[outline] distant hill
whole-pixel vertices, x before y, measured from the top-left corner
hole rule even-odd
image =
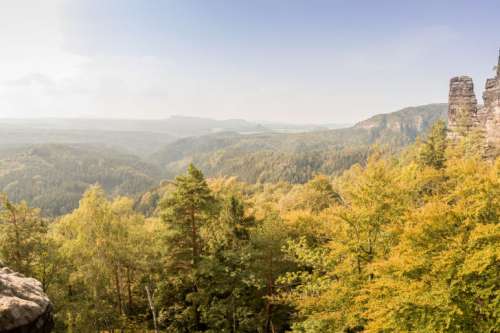
[[[122,131],[168,133],[173,136],[177,136],[181,137],[211,133],[223,130],[240,131],[248,131],[265,130],[260,125],[240,119],[218,120],[207,118],[179,116],[172,116],[165,119],[124,119],[78,118],[50,118],[28,119],[0,119],[0,124],[7,124],[33,128],[38,128],[60,130],[87,130],[110,131]]]
[[[351,127],[353,124],[342,124],[338,123],[338,124],[334,123],[330,124],[294,124],[275,122],[264,121],[259,123],[263,125],[263,126],[273,132],[280,133],[296,133],[316,131],[332,129],[344,128]]]
[[[379,114],[369,118],[354,125],[355,128],[360,128],[378,131],[383,131],[400,132],[411,138],[415,138],[417,134],[423,131],[439,119],[447,120],[447,103],[442,103],[440,104],[432,104],[420,106],[408,107],[395,112],[384,114]]]
[[[159,184],[161,179],[172,178],[184,171],[189,162],[193,162],[209,176],[237,176],[246,182],[268,182],[287,181],[297,183],[307,182],[315,173],[338,174],[355,164],[365,160],[372,145],[376,143],[386,145],[392,150],[396,151],[413,142],[417,135],[425,131],[435,120],[444,118],[446,114],[446,104],[434,104],[403,109],[397,112],[375,116],[348,128],[295,133],[278,133],[267,131],[250,134],[223,131],[212,134],[183,138],[176,140],[166,133],[128,130],[118,126],[116,131],[107,130],[104,124],[98,129],[86,129],[83,123],[80,130],[67,128],[51,129],[40,126],[28,127],[10,123],[0,123],[0,192],[7,192],[13,200],[26,199],[30,204],[42,208],[45,214],[58,215],[70,211],[76,207],[83,192],[89,185],[100,183],[110,195],[125,194],[135,196]],[[136,152],[137,156],[123,151]]]
[[[166,144],[175,141],[177,138],[167,133],[144,132],[134,131],[118,131],[96,130],[63,129],[41,128],[34,128],[15,125],[0,124],[0,136],[1,138],[0,147],[19,147],[32,144],[86,144],[107,146],[143,157],[148,156]]]
[[[364,160],[373,144],[387,145],[390,149],[397,150],[413,142],[418,134],[422,133],[438,119],[445,119],[448,104],[431,104],[422,106],[406,108],[393,113],[378,115],[361,122],[349,128],[298,133],[262,133],[251,135],[243,135],[236,133],[220,133],[206,136],[185,138],[166,145],[151,157],[151,161],[162,167],[168,176],[172,177],[180,172],[191,162],[196,163],[208,176],[235,175],[248,182],[286,181],[302,183],[308,180],[317,172],[329,174],[341,172],[353,164]]]
[[[142,162],[136,156],[124,154],[112,149],[87,145],[67,145],[48,144],[0,149],[0,192],[6,192],[12,200],[27,200],[31,205],[42,208],[45,214],[52,215],[57,215],[69,212],[76,207],[84,191],[92,184],[100,183],[110,195],[134,195],[142,192],[157,184],[160,178],[160,172],[155,166]]]
[[[102,144],[144,157],[148,156],[166,144],[185,137],[198,136],[230,131],[242,134],[249,134],[275,132],[293,133],[323,130],[343,125],[296,125],[284,123],[270,123],[260,124],[239,119],[219,120],[205,118],[176,116],[165,119],[152,120],[130,119],[89,119],[67,118],[13,119],[0,119],[0,146],[18,146],[28,144],[55,143],[88,144]]]
[[[78,143],[103,144],[142,156],[147,156],[167,143],[183,137],[203,135],[223,131],[234,131],[240,133],[253,133],[267,131],[263,126],[242,120],[217,120],[204,118],[173,116],[167,119],[153,120],[127,119],[56,119],[0,119],[0,135],[2,139],[0,146],[42,143]]]

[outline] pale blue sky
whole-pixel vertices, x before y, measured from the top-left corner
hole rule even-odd
[[[497,59],[500,45],[500,3],[496,1],[430,0],[426,1],[368,0],[266,0],[239,1],[201,0],[46,0],[5,0],[0,5],[0,38],[4,52],[0,55],[0,117],[62,117],[164,118],[176,114],[206,117],[317,123],[354,122],[377,113],[392,111],[406,106],[446,101],[449,77],[464,73],[473,76],[478,94]]]

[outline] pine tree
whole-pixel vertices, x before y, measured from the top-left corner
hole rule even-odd
[[[230,194],[229,198],[223,199],[223,205],[218,219],[213,221],[209,233],[204,236],[207,242],[207,251],[205,255],[200,278],[200,283],[203,289],[204,301],[202,308],[202,315],[203,321],[207,326],[209,332],[222,332],[235,333],[254,332],[261,304],[261,300],[255,297],[258,291],[255,285],[251,283],[253,272],[250,268],[252,262],[250,240],[251,229],[256,225],[253,216],[246,216],[244,206],[241,200]]]
[[[200,309],[201,299],[200,301],[199,277],[200,265],[206,244],[202,236],[203,232],[208,228],[218,209],[216,202],[201,171],[197,169],[194,165],[190,164],[186,174],[179,176],[175,179],[175,191],[162,203],[163,209],[162,218],[172,231],[168,240],[172,258],[170,265],[173,274],[177,278],[172,282],[167,282],[164,286],[164,311],[165,325],[172,331],[183,331],[194,332],[201,331],[203,327],[201,319]],[[176,295],[171,294],[171,290],[176,290]],[[172,321],[172,316],[177,316],[177,320]],[[180,302],[182,306],[178,307]]]
[[[446,159],[445,155],[446,151],[447,143],[447,132],[445,123],[441,119],[433,125],[428,134],[426,138],[421,144],[419,155],[419,160],[422,165],[428,166],[432,167],[436,169],[440,169],[444,167]]]

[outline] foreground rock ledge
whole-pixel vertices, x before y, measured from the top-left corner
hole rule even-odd
[[[42,289],[41,283],[33,278],[28,278],[5,267],[0,269],[0,333],[50,333],[53,327],[52,307],[49,299]]]

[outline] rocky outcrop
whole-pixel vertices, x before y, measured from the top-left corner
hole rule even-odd
[[[465,76],[459,76],[451,79],[450,82],[449,96],[448,111],[448,127],[450,130],[450,136],[456,138],[466,131],[468,131],[470,127],[478,125],[477,112],[478,108],[477,101],[474,91],[474,87],[472,78]]]
[[[354,125],[354,128],[370,130],[380,132],[384,132],[384,131],[397,133],[408,134],[411,138],[415,138],[419,133],[424,132],[436,121],[439,119],[446,119],[447,104],[432,104],[413,107],[408,107],[395,112],[376,115]]]
[[[496,77],[486,80],[485,90],[483,94],[484,106],[478,106],[477,100],[474,91],[474,87],[472,79],[466,76],[453,77],[450,81],[450,86],[448,112],[448,119],[449,137],[452,139],[460,138],[471,130],[476,129],[483,133],[485,140],[486,154],[492,157],[498,156],[500,152],[500,55],[496,71]]]
[[[486,81],[485,91],[483,92],[484,106],[481,116],[485,131],[487,144],[491,154],[498,156],[500,152],[500,56],[498,61],[496,77]]]
[[[48,297],[43,291],[41,283],[33,278],[28,278],[5,267],[0,269],[0,333],[47,333],[51,332],[53,326],[52,307]]]

